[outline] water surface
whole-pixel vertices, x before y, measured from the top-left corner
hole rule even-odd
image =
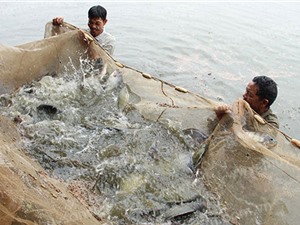
[[[300,63],[299,56],[300,50],[299,38],[300,32],[300,23],[298,18],[300,3],[201,3],[133,2],[129,3],[103,2],[109,13],[106,29],[116,37],[117,43],[114,57],[123,63],[209,98],[227,103],[231,103],[243,94],[246,84],[256,75],[266,75],[275,79],[278,84],[279,96],[273,107],[281,122],[281,130],[291,136],[300,139],[298,92],[300,85],[299,79]],[[176,196],[183,198],[183,190],[189,190],[184,198],[192,198],[191,193],[208,196],[199,182],[197,191],[193,185],[194,178],[189,172],[186,166],[189,150],[178,137],[159,125],[143,121],[136,113],[123,117],[116,109],[116,95],[108,99],[104,92],[98,93],[99,89],[96,82],[85,94],[89,98],[82,99],[75,79],[59,80],[45,78],[38,86],[39,94],[33,97],[25,91],[20,96],[21,108],[36,106],[43,103],[60,102],[56,107],[64,112],[49,119],[36,112],[32,112],[32,123],[24,127],[28,140],[27,145],[31,148],[45,168],[64,179],[69,180],[78,178],[98,180],[96,188],[106,199],[107,204],[104,212],[112,211],[114,216],[122,218],[122,221],[139,219],[142,212],[137,210],[151,204],[157,212],[165,205],[156,199],[176,201]],[[88,9],[94,4],[90,2],[35,2],[1,2],[0,17],[0,43],[13,46],[42,39],[45,24],[56,16],[64,16],[66,21],[80,27],[86,27]],[[222,224],[226,222],[199,213],[186,223],[197,224],[197,220],[201,220],[204,224]],[[167,189],[162,189],[164,184],[156,174],[165,173],[165,179],[182,181],[180,177],[186,177],[181,186],[172,183]],[[163,152],[158,162],[149,150],[153,146]],[[211,200],[210,205],[214,215],[223,209]],[[148,202],[137,196],[145,191],[151,195],[146,198]],[[127,196],[120,193],[116,194],[121,185]],[[124,209],[128,206],[132,206],[125,214]],[[177,162],[178,167],[174,168],[172,162]],[[155,192],[157,187],[161,189],[160,193]],[[116,175],[108,179],[107,174]],[[46,144],[49,148],[42,150]],[[178,173],[172,173],[172,169]]]
[[[118,60],[128,65],[205,96],[222,101],[226,103],[231,103],[243,94],[246,85],[255,75],[266,75],[271,77],[278,83],[279,95],[277,100],[272,108],[278,116],[281,122],[281,129],[291,136],[300,139],[299,116],[300,108],[297,97],[300,86],[299,77],[300,65],[299,58],[300,46],[299,42],[300,30],[300,23],[298,17],[300,10],[300,3],[282,2],[210,2],[190,2],[186,3],[156,2],[103,2],[103,6],[108,9],[108,22],[105,29],[116,37],[117,41],[115,56]],[[16,45],[37,40],[43,38],[44,24],[56,16],[64,16],[66,21],[80,27],[86,27],[88,9],[95,3],[89,2],[21,2],[1,2],[0,27],[1,34],[0,43],[8,45]]]

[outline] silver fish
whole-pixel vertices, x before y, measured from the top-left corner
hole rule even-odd
[[[264,145],[268,148],[271,148],[277,145],[277,142],[275,138],[268,134],[264,133],[248,131],[245,131],[246,134],[253,140]]]
[[[111,73],[107,81],[106,85],[105,90],[108,91],[112,90],[120,86],[123,81],[122,74],[122,72],[118,69],[117,69]]]
[[[205,199],[203,198],[198,202],[194,202],[177,205],[174,206],[165,212],[163,216],[164,216],[164,218],[168,220],[172,219],[176,219],[175,220],[181,217],[189,215],[197,211],[200,211],[204,213],[207,209],[207,203]]]
[[[101,69],[100,71],[101,71],[99,74],[100,79],[104,79],[103,78],[107,72],[107,64],[104,64]]]
[[[199,129],[193,128],[189,128],[184,130],[183,129],[183,134],[190,136],[196,143],[200,144],[205,141],[208,137],[206,134]]]

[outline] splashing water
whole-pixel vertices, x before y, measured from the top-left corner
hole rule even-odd
[[[168,223],[175,217],[165,216],[167,212],[182,204],[201,201],[208,202],[203,211],[196,209],[188,216],[176,218],[176,224],[228,224],[223,220],[224,215],[218,203],[217,199],[207,192],[201,180],[197,178],[189,166],[191,162],[191,147],[184,142],[180,132],[170,131],[158,123],[147,121],[134,109],[124,114],[118,110],[118,94],[124,85],[122,81],[120,71],[113,71],[114,77],[103,79],[107,74],[103,74],[104,65],[98,70],[93,70],[90,64],[86,63],[85,68],[78,71],[70,71],[62,76],[55,78],[48,76],[24,86],[12,95],[1,96],[2,104],[1,110],[4,115],[13,118],[20,118],[19,129],[22,135],[24,148],[28,153],[39,161],[41,165],[53,175],[68,182],[76,181],[84,181],[90,185],[87,189],[89,194],[94,196],[101,205],[101,210],[96,208],[93,212],[101,218],[110,220],[116,224],[141,224]],[[179,208],[174,215],[184,214],[183,208]],[[9,106],[5,106],[6,102],[10,102]]]

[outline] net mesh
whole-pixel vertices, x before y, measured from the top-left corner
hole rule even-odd
[[[122,73],[122,79],[125,84],[118,97],[118,107],[125,114],[135,108],[146,120],[157,121],[173,131],[188,129],[201,129],[208,137],[194,152],[193,160],[197,170],[197,175],[203,177],[206,187],[217,195],[229,215],[241,224],[297,224],[299,219],[297,210],[300,206],[300,170],[299,149],[291,143],[291,137],[268,124],[260,117],[254,113],[245,101],[238,99],[233,105],[233,112],[225,115],[220,122],[216,120],[214,110],[219,103],[203,97],[149,75],[120,63],[106,53],[88,34],[84,34],[86,39],[90,40],[89,47],[82,39],[82,31],[67,23],[60,27],[54,27],[48,22],[45,32],[45,39],[14,47],[0,45],[1,71],[0,77],[1,83],[1,94],[11,93],[21,86],[47,75],[57,76],[71,70],[77,71],[82,68],[82,59],[87,58],[92,49],[93,54],[101,58],[100,73],[104,66],[108,73],[118,70]],[[18,144],[20,137],[14,124],[2,116],[0,138],[1,142],[0,163],[1,176],[0,191],[0,224],[94,224],[101,223],[94,218],[84,205],[74,198],[63,183],[49,177],[40,166],[22,152]]]

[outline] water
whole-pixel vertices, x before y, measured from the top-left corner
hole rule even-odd
[[[247,83],[256,75],[267,75],[275,79],[279,88],[279,96],[272,108],[277,114],[281,123],[281,130],[294,138],[300,139],[299,113],[300,107],[297,100],[300,84],[298,80],[300,68],[300,46],[299,42],[300,30],[300,23],[297,16],[300,10],[300,3],[175,3],[135,2],[129,3],[103,2],[109,13],[106,29],[117,38],[117,44],[114,56],[120,62],[210,98],[230,104],[243,93]],[[124,219],[137,218],[141,214],[130,207],[126,217],[123,209],[130,205],[140,208],[150,203],[159,208],[164,206],[153,199],[170,197],[167,192],[162,191],[162,197],[153,192],[147,203],[133,195],[159,183],[159,177],[150,177],[145,171],[151,170],[155,172],[157,165],[174,179],[169,171],[171,167],[170,163],[155,164],[155,155],[148,152],[152,145],[163,150],[163,160],[180,161],[187,156],[180,151],[185,148],[178,138],[157,124],[149,124],[133,114],[126,119],[115,110],[115,99],[95,98],[97,87],[93,86],[86,94],[89,100],[83,102],[75,96],[79,95],[76,80],[68,81],[68,93],[65,89],[65,80],[55,80],[46,77],[39,86],[46,88],[40,94],[38,99],[31,98],[29,94],[23,94],[20,98],[32,106],[47,102],[51,104],[46,93],[51,93],[53,102],[61,101],[61,105],[55,105],[59,109],[68,105],[63,114],[55,114],[49,124],[43,124],[43,115],[36,112],[32,112],[37,123],[28,126],[26,132],[29,140],[35,137],[35,143],[28,142],[44,163],[44,167],[65,179],[95,176],[99,181],[95,188],[106,196],[114,196],[119,184],[125,190],[135,191],[126,197],[122,193],[109,201],[105,210],[113,212]],[[87,22],[87,10],[94,4],[90,2],[39,2],[35,3],[1,2],[0,17],[0,43],[12,46],[29,42],[43,38],[45,24],[56,16],[64,16],[66,21],[80,27],[85,27]],[[212,225],[213,219],[205,217],[200,212],[195,218]],[[45,152],[41,151],[42,146],[48,143],[52,147]],[[179,175],[186,172],[186,167],[178,165]],[[118,174],[111,180],[107,179],[105,173]],[[137,146],[143,146],[143,153],[137,155]],[[174,196],[182,193],[171,186]],[[144,158],[148,159],[145,168],[141,166]],[[158,144],[154,142],[159,136],[163,137]],[[194,180],[187,175],[188,185]],[[221,209],[212,204],[214,212]],[[170,154],[171,148],[176,149],[176,154]],[[126,154],[119,154],[125,150],[121,147],[126,145]],[[122,160],[127,163],[121,166],[117,163]],[[97,108],[99,104],[107,106],[103,109]],[[91,113],[100,111],[102,115]],[[131,173],[137,169],[139,174]],[[150,137],[146,141],[141,137]],[[146,183],[152,179],[155,183]],[[136,184],[134,190],[131,184]],[[120,140],[117,145],[115,139]],[[60,92],[65,92],[63,97]]]
[[[94,206],[94,214],[105,220],[109,220],[117,224],[153,224],[158,223],[169,224],[171,220],[164,218],[172,213],[175,207],[182,207],[188,204],[199,204],[199,210],[191,216],[181,220],[180,224],[197,224],[199,221],[204,224],[228,224],[225,220],[225,215],[218,204],[218,199],[208,192],[200,178],[195,177],[192,165],[192,152],[198,147],[181,130],[169,129],[161,124],[145,120],[136,110],[128,108],[123,114],[118,107],[118,95],[123,86],[121,81],[111,89],[106,88],[109,81],[102,81],[96,74],[90,73],[88,77],[84,69],[56,78],[46,76],[37,82],[33,82],[23,87],[11,96],[3,95],[1,99],[7,98],[5,102],[12,102],[11,107],[0,107],[2,114],[14,119],[18,114],[22,121],[19,127],[24,146],[28,153],[39,161],[44,168],[52,175],[73,184],[74,180],[85,183],[79,187],[87,189],[88,202]],[[84,85],[82,79],[85,74]],[[90,196],[94,196],[91,202]]]
[[[298,16],[300,9],[300,3],[270,2],[255,3],[245,2],[178,3],[164,2],[103,2],[103,6],[108,9],[108,22],[106,26],[107,31],[113,34],[117,40],[115,58],[125,64],[208,97],[222,101],[226,103],[231,103],[243,94],[246,85],[255,75],[266,75],[275,79],[278,84],[279,96],[272,108],[280,119],[282,131],[295,138],[300,139],[299,113],[300,109],[297,99],[300,84],[299,80],[300,62],[299,54],[300,50],[299,38],[300,34],[300,23]],[[81,27],[86,27],[88,9],[94,4],[90,2],[11,2],[1,2],[0,16],[1,28],[0,43],[8,45],[16,45],[37,40],[43,38],[44,24],[56,16],[64,16],[66,21]]]

